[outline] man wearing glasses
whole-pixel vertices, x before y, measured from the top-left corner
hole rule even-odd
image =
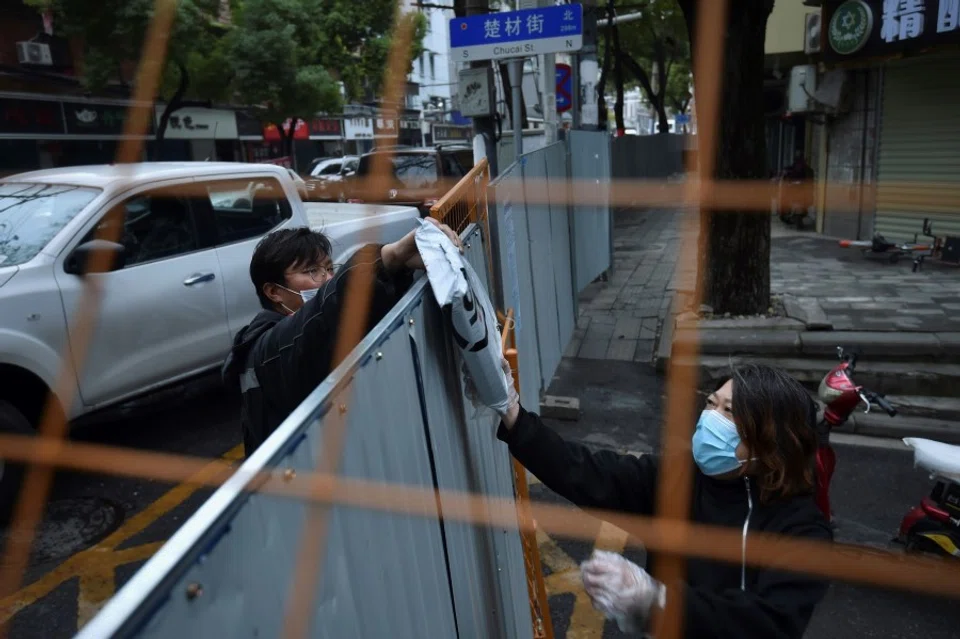
[[[341,319],[341,309],[348,286],[370,286],[372,293],[363,331],[364,335],[384,317],[410,287],[414,270],[424,267],[415,243],[414,230],[395,243],[364,246],[339,268],[330,261],[332,250],[327,236],[307,228],[279,230],[264,237],[257,246],[251,260],[250,275],[263,310],[235,336],[233,347],[223,366],[223,376],[228,387],[239,388],[241,395],[241,416],[245,453],[247,458],[323,380],[330,372]],[[427,223],[436,224],[460,247],[459,237],[447,226],[427,217]],[[344,321],[357,322],[364,318],[349,318]]]

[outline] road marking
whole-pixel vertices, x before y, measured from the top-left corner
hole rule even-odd
[[[575,599],[569,622],[567,634],[567,639],[597,639],[602,636],[605,620],[602,614],[595,610],[582,584],[579,565],[565,552],[542,529],[537,528],[537,539],[542,563],[550,569],[551,574],[544,578],[548,596],[563,594],[573,594]],[[593,548],[622,554],[629,536],[626,532],[606,522],[602,522]]]
[[[176,486],[128,520],[100,543],[73,556],[34,582],[0,601],[0,626],[5,625],[14,615],[47,595],[70,579],[79,578],[77,609],[77,630],[94,617],[116,591],[115,569],[122,565],[149,559],[165,542],[153,542],[118,550],[119,545],[136,535],[194,494],[203,484],[218,476],[224,460],[234,462],[242,459],[244,445],[240,444],[228,451],[219,459],[210,463],[185,482]]]

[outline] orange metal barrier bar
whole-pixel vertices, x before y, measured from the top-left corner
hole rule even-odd
[[[527,586],[535,639],[553,639],[554,635],[549,609],[549,603],[543,576],[535,530],[536,526],[530,507],[529,489],[526,478],[526,469],[514,458],[512,462],[514,474],[517,514],[521,529],[521,538],[527,576]],[[503,321],[503,329],[501,339],[502,352],[513,373],[514,388],[519,394],[518,352],[516,348],[513,321],[514,309],[509,309]]]

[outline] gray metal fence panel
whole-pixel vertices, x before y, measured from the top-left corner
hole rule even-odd
[[[466,489],[492,497],[513,498],[513,482],[508,449],[494,438],[497,419],[490,410],[474,411],[463,398],[460,363],[423,277],[405,297],[330,376],[160,550],[80,633],[81,638],[126,637],[279,636],[284,623],[306,510],[318,506],[265,492],[289,470],[302,474],[317,469],[318,442],[344,405],[348,424],[340,470],[345,476],[425,488]],[[321,581],[312,609],[311,637],[455,637],[502,637],[526,639],[532,635],[520,538],[517,529],[464,524],[440,520],[440,509],[427,517],[335,506],[331,510]],[[484,243],[472,234],[466,253],[479,272],[484,270]],[[273,473],[264,485],[251,485],[254,474],[264,471]],[[190,600],[185,594],[190,583],[200,585],[203,594]]]
[[[571,173],[581,194],[591,202],[600,202],[600,204],[584,204],[575,206],[573,229],[577,291],[580,292],[595,279],[612,266],[611,236],[612,230],[610,207],[602,203],[608,198],[609,178],[609,135],[605,132],[571,131],[567,141],[570,150]]]
[[[578,312],[578,296],[573,283],[573,267],[571,257],[572,248],[570,230],[572,221],[570,204],[566,196],[566,190],[568,185],[566,148],[564,144],[559,143],[545,149],[545,158],[549,192],[552,247],[551,253],[558,311],[557,316],[560,346],[560,352],[563,353],[573,336]]]
[[[542,379],[540,371],[539,338],[537,332],[527,215],[520,165],[516,163],[509,167],[491,184],[489,199],[490,206],[491,228],[494,234],[493,253],[499,268],[504,309],[513,307],[515,315],[521,401],[528,410],[539,411],[540,389]]]
[[[540,362],[541,388],[547,388],[559,364],[565,345],[561,345],[557,315],[558,306],[552,254],[551,208],[549,202],[542,201],[542,185],[539,189],[540,197],[534,197],[533,193],[538,190],[536,185],[545,183],[547,178],[544,149],[524,155],[521,167],[526,191],[530,191],[526,197],[527,223],[529,237],[531,266]]]
[[[613,176],[617,179],[665,179],[675,174],[684,172],[684,151],[687,145],[688,136],[676,134],[658,134],[638,136],[629,135],[611,139],[611,152]]]

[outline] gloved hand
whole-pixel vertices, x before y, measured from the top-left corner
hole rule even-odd
[[[595,608],[616,621],[622,632],[636,632],[648,619],[654,605],[663,608],[665,604],[666,590],[664,586],[653,578],[642,568],[619,554],[595,550],[590,559],[581,565],[581,575],[585,590],[590,597]]]

